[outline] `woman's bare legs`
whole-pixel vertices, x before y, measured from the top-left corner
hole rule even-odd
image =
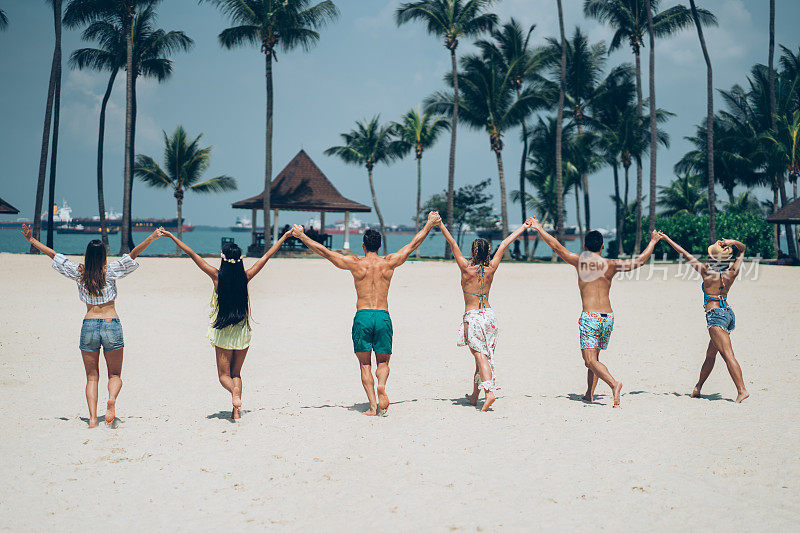
[[[480,377],[479,376],[479,365],[477,359],[475,359],[475,370],[472,377],[473,389],[472,393],[465,395],[471,405],[476,406],[478,399],[480,391],[478,387],[478,382],[476,382],[476,376]]]
[[[98,392],[99,370],[99,350],[93,352],[81,350],[87,380],[85,390],[86,397],[89,410],[89,427],[93,428],[97,426],[97,412]]]
[[[231,365],[233,357],[233,350],[221,348],[217,346],[215,346],[217,368],[218,370],[218,378],[221,385],[231,394],[233,399],[235,384],[233,379],[231,376]]]
[[[704,361],[702,365],[699,379],[690,397],[697,398],[701,397],[701,389],[713,369],[718,351],[712,339],[710,338]]]
[[[725,363],[737,389],[737,393],[736,403],[740,403],[749,396],[749,394],[744,384],[740,366],[735,358],[730,339],[730,333],[717,326],[712,326],[708,331],[713,342],[719,351]]]
[[[487,356],[470,348],[471,351],[476,361],[481,382],[492,381],[492,370]],[[485,396],[485,401],[481,411],[487,411],[496,399],[493,391],[488,390],[484,390]]]
[[[106,361],[108,374],[108,389],[109,395],[107,405],[107,410],[105,416],[105,421],[106,425],[112,424],[116,418],[115,411],[115,403],[122,386],[121,374],[123,359],[123,348],[118,350],[104,351],[104,356]]]
[[[247,348],[232,351],[231,376],[234,386],[232,392],[232,399],[233,409],[232,416],[235,420],[240,418],[240,408],[242,404],[241,395],[242,397],[243,385],[241,375],[241,370],[249,347]]]

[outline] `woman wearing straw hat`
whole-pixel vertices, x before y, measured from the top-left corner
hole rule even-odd
[[[727,304],[727,295],[741,268],[746,247],[739,241],[728,239],[720,240],[708,247],[708,263],[704,264],[662,232],[662,236],[701,276],[707,327],[710,339],[698,381],[691,395],[696,398],[701,397],[701,388],[713,369],[717,353],[720,353],[727,366],[738,392],[735,402],[740,403],[750,396],[744,383],[740,366],[735,358],[731,343],[730,333],[735,327],[735,315],[733,309]]]

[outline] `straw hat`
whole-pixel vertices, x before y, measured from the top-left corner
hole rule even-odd
[[[724,246],[718,243],[714,243],[707,248],[708,256],[712,259],[718,261],[725,261],[730,259],[733,254],[733,249],[729,246]]]

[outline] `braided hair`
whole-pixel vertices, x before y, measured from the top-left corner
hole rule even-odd
[[[473,241],[471,249],[472,258],[471,261],[473,265],[489,266],[491,258],[491,243],[486,239],[482,238],[478,238]]]

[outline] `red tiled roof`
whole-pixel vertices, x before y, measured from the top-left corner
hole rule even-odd
[[[371,208],[367,206],[343,197],[330,181],[310,158],[304,150],[300,151],[289,163],[272,181],[270,203],[272,209],[301,211],[352,212],[370,212]],[[241,209],[260,209],[263,204],[263,193],[253,197],[233,203],[231,207]]]
[[[800,198],[786,205],[776,213],[767,217],[767,221],[771,223],[785,223],[796,224],[800,223]]]
[[[0,213],[5,214],[18,214],[19,210],[14,207],[0,198]]]

